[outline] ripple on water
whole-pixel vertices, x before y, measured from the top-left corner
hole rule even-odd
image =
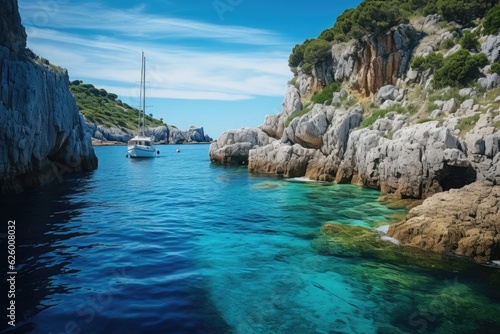
[[[380,226],[405,210],[392,209],[377,202],[379,192],[350,185],[340,185],[252,176],[242,167],[223,167],[210,164],[207,153],[208,146],[185,146],[180,154],[169,154],[170,146],[161,147],[162,156],[158,159],[136,161],[124,158],[124,147],[96,147],[100,168],[93,173],[10,198],[0,203],[1,212],[15,218],[20,228],[17,232],[20,294],[18,298],[20,326],[30,333],[65,333],[67,324],[76,324],[82,333],[338,333],[417,332],[422,329],[427,333],[475,332],[478,328],[485,334],[499,328],[499,271],[454,260],[433,258],[427,255],[402,254],[395,245],[368,238],[360,245],[348,232],[337,241],[321,232],[323,224],[332,223],[363,231]],[[32,204],[32,209],[24,210],[26,202]]]

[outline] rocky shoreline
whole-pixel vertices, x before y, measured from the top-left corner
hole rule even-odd
[[[209,143],[214,140],[209,135],[205,134],[203,127],[192,126],[187,130],[183,131],[173,126],[158,126],[160,127],[148,128],[146,130],[146,136],[152,137],[157,144],[179,144],[202,143]],[[125,144],[138,132],[127,129],[110,128],[92,123],[86,122],[86,132],[93,138],[93,143],[102,143],[102,145],[108,145],[105,143],[120,143]]]
[[[500,215],[498,211],[485,215],[471,202],[464,200],[462,205],[474,215],[473,221],[462,214],[452,213],[453,205],[445,212],[458,217],[446,224],[432,221],[442,221],[444,217],[439,209],[442,202],[460,203],[462,198],[468,197],[498,206],[498,189],[500,182],[500,96],[487,100],[488,94],[475,88],[463,88],[450,97],[452,89],[432,90],[431,73],[410,68],[410,59],[434,49],[449,35],[441,25],[439,16],[432,15],[420,21],[426,33],[425,37],[417,32],[412,25],[399,25],[383,37],[369,36],[359,41],[346,42],[345,48],[335,44],[329,56],[315,65],[311,74],[300,72],[288,86],[281,114],[267,116],[261,127],[226,131],[210,148],[209,155],[212,162],[222,164],[246,164],[250,173],[273,175],[283,177],[307,177],[311,179],[341,183],[351,183],[377,189],[396,198],[427,199],[422,205],[412,210],[407,219],[389,230],[389,235],[404,244],[438,252],[445,252],[468,257],[479,263],[500,260]],[[343,83],[343,90],[333,93],[330,103],[310,103],[310,97],[334,81]],[[481,50],[491,62],[500,59],[500,35],[485,37]],[[488,72],[488,65],[479,83],[485,90],[497,88],[498,82]],[[366,124],[367,104],[374,105],[381,116]],[[431,104],[428,100],[431,94],[436,95]],[[434,213],[427,216],[422,213],[427,210]],[[423,224],[424,228],[416,227],[418,222]]]

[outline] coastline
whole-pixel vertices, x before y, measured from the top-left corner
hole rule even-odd
[[[92,141],[92,146],[127,146],[127,142],[109,141],[101,140],[93,138]],[[202,144],[208,145],[212,143],[213,142],[202,142],[182,143],[165,143],[160,142],[154,144],[157,145],[204,145]]]

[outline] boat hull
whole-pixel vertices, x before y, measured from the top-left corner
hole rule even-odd
[[[156,157],[157,154],[155,149],[151,147],[145,147],[135,146],[133,147],[129,147],[128,150],[128,155],[132,158],[152,158]]]

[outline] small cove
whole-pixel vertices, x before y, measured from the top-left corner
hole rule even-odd
[[[206,145],[189,145],[176,154],[174,146],[160,146],[161,156],[153,160],[126,160],[124,147],[96,147],[100,169],[81,177],[65,177],[64,181],[8,198],[2,198],[1,211],[3,220],[15,219],[17,224],[18,270],[18,331],[25,333],[60,333],[74,327],[86,333],[411,333],[494,332],[500,325],[497,315],[500,310],[499,271],[460,260],[442,257],[439,268],[427,263],[429,256],[418,252],[410,257],[389,257],[383,250],[375,255],[352,248],[338,250],[320,230],[325,223],[333,223],[357,227],[374,228],[384,224],[394,215],[403,213],[377,202],[380,192],[351,185],[295,182],[280,179],[249,175],[245,167],[223,167],[210,164]]]

